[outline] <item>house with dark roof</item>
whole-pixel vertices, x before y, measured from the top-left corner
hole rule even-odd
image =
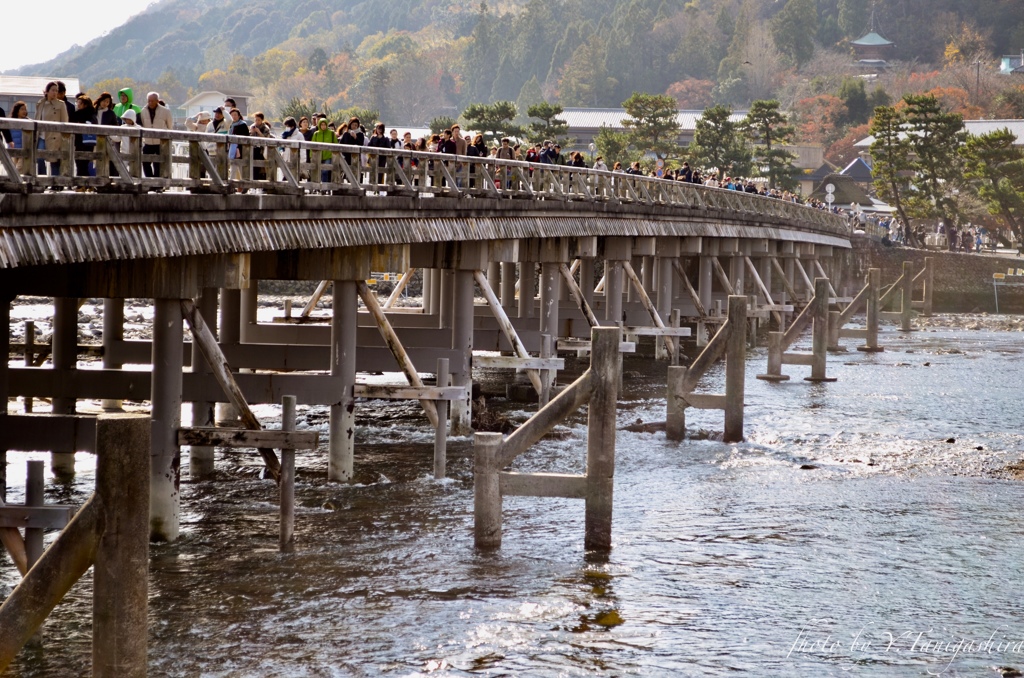
[[[851,161],[839,174],[849,177],[860,184],[868,185],[873,182],[873,175],[870,167],[863,158],[859,157]]]

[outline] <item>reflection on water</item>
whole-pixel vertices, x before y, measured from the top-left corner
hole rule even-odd
[[[181,676],[546,675],[727,675],[741,670],[763,676],[852,675],[985,675],[996,665],[1024,667],[1024,625],[1016,605],[1024,593],[1020,552],[1024,487],[993,472],[1024,457],[1024,410],[1019,406],[1021,334],[922,332],[906,337],[885,333],[885,353],[832,355],[828,366],[836,384],[805,384],[801,367],[790,367],[791,383],[767,384],[752,377],[764,369],[764,350],[753,351],[748,363],[747,442],[730,446],[710,439],[669,444],[661,433],[618,433],[613,553],[604,561],[584,555],[582,502],[556,499],[505,498],[505,541],[499,553],[477,553],[472,546],[472,485],[469,440],[450,443],[449,481],[430,480],[430,433],[407,417],[362,418],[357,462],[361,484],[345,488],[326,483],[323,453],[299,455],[297,552],[281,556],[276,550],[277,520],[274,487],[256,478],[254,454],[224,453],[216,482],[183,485],[184,533],[180,543],[154,547],[151,568],[151,674]],[[81,585],[49,622],[46,654],[22,658],[9,675],[60,676],[87,673],[89,657],[89,588]],[[664,419],[664,366],[630,358],[620,425]],[[582,472],[585,429],[577,418],[560,438],[543,443],[516,463],[521,470]],[[688,411],[688,428],[721,431],[721,412]],[[306,426],[326,426],[322,411],[299,412]],[[85,457],[75,495],[89,491],[90,475]],[[707,377],[707,391],[723,388],[720,368]]]

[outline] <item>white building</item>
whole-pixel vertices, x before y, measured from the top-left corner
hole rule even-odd
[[[234,100],[243,117],[249,115],[248,104],[253,95],[248,93],[226,93],[219,91],[204,91],[197,94],[186,101],[175,111],[175,117],[190,117],[202,111],[212,112],[215,108],[223,105],[225,99],[230,98]]]
[[[24,101],[28,109],[30,118],[34,117],[36,105],[44,96],[44,89],[48,82],[60,80],[65,83],[67,92],[69,98],[80,92],[80,83],[78,78],[62,77],[45,77],[0,75],[0,105],[9,116],[14,103],[18,101]]]

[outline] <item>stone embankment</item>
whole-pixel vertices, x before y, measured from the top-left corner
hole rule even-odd
[[[993,273],[1024,272],[1024,257],[1017,257],[1016,252],[1000,250],[999,254],[984,252],[980,254],[929,250],[904,247],[886,247],[868,238],[853,236],[850,272],[854,283],[861,282],[869,267],[881,268],[882,285],[888,285],[900,276],[903,261],[912,261],[915,274],[923,268],[925,257],[933,257],[935,286],[933,301],[935,311],[956,313],[995,312],[995,296],[993,286]],[[1024,313],[1024,287],[1002,286],[998,289],[1000,313]],[[1006,282],[1024,283],[1024,276],[1007,277]],[[914,296],[920,298],[920,290]]]

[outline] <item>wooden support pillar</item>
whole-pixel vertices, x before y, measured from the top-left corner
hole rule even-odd
[[[454,317],[454,295],[455,275],[454,271],[446,269],[439,269],[438,274],[440,282],[439,328],[444,329],[453,327]]]
[[[583,298],[593,309],[595,278],[595,260],[591,258],[580,259],[580,281],[579,285],[582,293]]]
[[[534,314],[534,308],[536,292],[535,282],[536,274],[536,266],[535,262],[529,261],[523,261],[519,263],[519,289],[518,318],[532,318]]]
[[[180,500],[180,448],[177,442],[177,432],[180,427],[182,381],[182,356],[183,332],[180,299],[154,299],[154,312],[152,352],[152,377],[151,396],[152,410],[151,431],[150,538],[154,541],[174,542],[179,536]]]
[[[54,299],[54,319],[51,343],[53,370],[68,372],[76,369],[78,340],[78,299],[69,297],[62,297]],[[53,450],[51,456],[51,470],[60,482],[69,482],[75,475],[75,450]],[[76,399],[72,397],[55,397],[52,401],[52,413],[57,414],[76,414]]]
[[[713,264],[711,256],[699,256],[698,279],[698,295],[702,306],[706,309],[710,310],[712,306]]]
[[[856,349],[863,352],[880,352],[884,350],[878,343],[880,305],[879,300],[881,284],[880,279],[880,268],[872,268],[868,270],[867,282],[869,290],[866,301],[866,331],[865,344]]]
[[[513,262],[501,262],[500,299],[502,307],[507,311],[512,309],[515,305],[516,264]]]
[[[473,346],[474,314],[473,304],[474,298],[474,279],[472,270],[456,270],[454,274],[454,314],[452,334],[452,348],[459,351],[459,364],[452,367],[452,382],[454,386],[464,386],[471,395],[472,380],[471,375],[471,362]],[[467,435],[472,431],[471,414],[471,396],[464,400],[451,401],[451,431],[453,435]]]
[[[236,344],[240,342],[241,312],[241,289],[222,289],[220,293],[221,299],[220,307],[218,336],[221,344],[226,345]],[[222,426],[232,426],[237,425],[240,415],[236,408],[229,403],[218,402],[215,407],[216,424]]]
[[[657,309],[661,318],[666,319],[670,318],[672,311],[673,287],[673,274],[672,257],[656,257],[655,262],[657,273]],[[664,350],[664,342],[656,342],[656,357],[671,357],[661,355]],[[678,350],[679,339],[674,340],[674,345]],[[671,353],[676,354],[677,350]]]
[[[501,433],[475,433],[474,438],[474,538],[475,546],[480,549],[495,549],[501,547],[502,533],[502,499],[500,488],[498,458],[503,439]]]
[[[606,260],[605,265],[605,318],[609,323],[621,326],[623,322],[623,262],[619,260]]]
[[[437,414],[437,423],[435,428],[434,451],[434,461],[433,466],[435,479],[443,479],[446,475],[446,447],[448,431],[449,409],[449,401],[439,400],[435,402]],[[436,386],[441,388],[449,386],[450,377],[449,359],[440,357],[437,362],[436,373]]]
[[[814,305],[813,316],[811,376],[805,378],[806,381],[819,382],[836,381],[835,377],[829,379],[826,375],[829,316],[829,304],[830,286],[828,278],[816,278],[814,282]]]
[[[592,389],[588,412],[588,425],[585,514],[585,549],[589,551],[609,551],[612,545],[612,525],[616,435],[617,427],[617,401],[622,361],[619,349],[622,333],[619,327],[592,328],[592,348],[591,357]]]
[[[730,331],[726,346],[725,405],[725,417],[723,442],[729,443],[743,441],[746,340],[746,310],[747,300],[745,296],[734,295],[728,298],[728,320]]]
[[[213,475],[215,447],[209,446],[189,446],[189,477],[196,481],[208,479]],[[216,403],[207,401],[196,401],[191,403],[192,427],[208,427],[215,425],[215,409]],[[217,317],[218,303],[218,290],[214,288],[206,288],[202,290],[198,305],[201,316],[205,319],[213,319]],[[192,345],[191,368],[193,374],[210,374],[213,370],[202,354],[199,342],[193,339]],[[214,330],[212,324],[209,329]]]
[[[101,678],[141,678],[147,675],[149,532],[150,469],[146,452],[150,447],[150,417],[136,414],[111,414],[98,417],[96,427],[96,494],[102,508],[101,535],[97,544],[93,574],[93,635],[92,652],[93,676]]]
[[[901,332],[909,332],[913,330],[911,323],[913,315],[912,305],[913,293],[913,277],[912,262],[904,261],[902,270],[903,272],[900,293],[901,298],[900,329]]]
[[[295,449],[281,448],[281,478],[279,494],[280,525],[279,536],[279,551],[284,552],[291,552],[294,548],[295,498]],[[294,431],[296,426],[296,396],[283,396],[282,401],[282,431]]]
[[[7,328],[0,337],[0,351],[9,356],[10,352],[10,304],[12,300],[4,299],[0,301],[0,329]],[[10,392],[9,383],[9,361],[0,361],[0,398],[5,404],[0,413],[0,417],[7,417],[7,406]],[[6,448],[0,448],[0,504],[6,500],[7,478],[7,452]],[[29,354],[30,339],[28,334],[29,330],[34,334],[34,326],[26,322],[26,362],[30,361]],[[31,398],[26,398],[26,412],[31,411]],[[3,539],[3,530],[0,530],[0,539]]]
[[[488,262],[486,274],[487,274],[487,279],[492,289],[500,289],[501,269],[501,263],[496,261],[492,261]]]
[[[431,269],[430,284],[430,308],[428,313],[432,315],[436,314],[440,314],[442,301],[441,284],[443,270],[435,268]]]
[[[102,340],[104,351],[102,362],[103,368],[108,370],[121,369],[121,363],[114,358],[112,348],[114,342],[123,341],[124,311],[124,299],[105,298],[103,302],[102,321]],[[123,407],[122,401],[117,399],[103,399],[101,405],[104,411],[122,411]]]
[[[672,441],[682,441],[685,436],[685,410],[687,405],[683,396],[686,377],[688,368],[684,366],[669,366],[668,371],[666,394],[667,407],[666,438]]]
[[[555,357],[555,344],[559,336],[559,307],[561,275],[559,269],[559,263],[553,262],[543,262],[541,266],[541,280],[540,301],[541,315],[539,328],[542,338],[547,337],[547,341],[542,341],[540,357],[545,358]],[[541,407],[549,401],[556,374],[555,370],[541,370],[542,390],[539,395]]]
[[[923,286],[923,302],[922,315],[926,317],[931,317],[933,312],[934,271],[933,261],[933,257],[924,257],[925,268]]]
[[[340,482],[352,482],[354,467],[355,400],[354,393],[356,373],[357,317],[357,297],[356,282],[335,280],[333,287],[332,321],[331,326],[331,376],[344,378],[337,402],[331,404],[329,419],[329,445],[328,480]]]

